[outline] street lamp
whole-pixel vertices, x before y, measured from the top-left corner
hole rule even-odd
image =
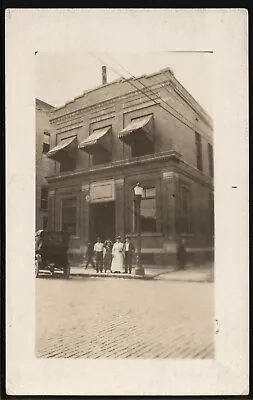
[[[136,210],[137,224],[137,252],[136,267],[134,271],[135,275],[139,275],[143,276],[145,275],[145,271],[141,263],[141,216],[140,209],[141,201],[143,194],[144,191],[139,182],[137,184],[134,188],[134,195],[136,207],[135,210]]]

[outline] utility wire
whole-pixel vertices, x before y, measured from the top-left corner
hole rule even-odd
[[[163,99],[159,96],[150,88],[143,83],[140,79],[136,77],[118,62],[112,57],[109,55],[105,53],[107,56],[108,57],[121,68],[127,72],[130,76],[139,82],[142,86],[148,90],[160,100],[164,103],[166,104],[166,106],[170,108],[187,121],[190,122],[186,117],[177,110],[174,108]],[[158,83],[160,84],[164,82],[154,77],[154,80]],[[167,92],[171,95],[172,94],[167,88],[165,84],[163,84],[163,86]],[[175,117],[175,115],[168,110],[167,110],[169,113]],[[166,77],[168,76],[164,73]],[[184,122],[180,120],[183,124]],[[189,127],[189,125],[185,124],[186,125]]]
[[[95,55],[91,52],[89,52],[93,57],[97,59],[103,64],[107,64],[108,67],[122,79],[126,82],[128,83],[136,89],[136,90],[141,92],[142,93],[153,102],[161,108],[170,115],[173,115],[174,117],[175,118],[182,123],[192,129],[192,127],[186,123],[182,121],[182,120],[172,113],[170,112],[159,103],[157,102],[145,92],[141,89],[139,88],[135,85],[128,79],[127,79],[119,74],[108,62],[106,63],[99,57]],[[137,78],[136,79],[137,81]]]
[[[170,108],[175,111],[175,112],[181,116],[187,121],[191,123],[186,117],[173,107],[169,104],[163,99],[159,96],[150,88],[140,81],[140,79],[136,77],[124,67],[117,61],[111,56],[107,53],[105,53],[107,56],[121,68],[123,69],[136,80],[139,81],[140,84],[151,92],[158,98],[162,101]],[[167,85],[161,79],[154,77],[153,78],[157,83],[162,84],[163,88],[166,90],[169,95],[174,97],[176,100],[177,98],[172,92],[168,90]],[[171,78],[167,75],[167,71],[164,71],[163,74],[164,74],[166,78],[170,79]],[[174,116],[174,114],[172,113],[170,114]],[[193,110],[196,112],[194,109]]]

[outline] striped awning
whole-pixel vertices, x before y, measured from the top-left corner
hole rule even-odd
[[[67,158],[74,158],[75,156],[76,151],[77,147],[77,138],[78,137],[74,136],[66,139],[62,139],[61,142],[52,149],[47,153],[47,157],[55,160],[61,162],[65,160]]]
[[[110,126],[108,127],[107,127],[95,130],[93,133],[80,143],[78,147],[82,150],[88,153],[93,154],[96,152],[98,147],[101,147],[106,150],[111,152],[111,126]]]
[[[147,116],[132,120],[124,129],[120,131],[119,135],[119,139],[129,144],[134,139],[133,135],[139,134],[145,134],[149,140],[153,141],[153,115],[149,115]]]

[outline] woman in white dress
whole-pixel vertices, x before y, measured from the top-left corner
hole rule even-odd
[[[116,241],[113,246],[112,251],[112,260],[111,271],[115,273],[115,272],[119,273],[124,272],[123,252],[123,244],[120,237],[117,237]]]

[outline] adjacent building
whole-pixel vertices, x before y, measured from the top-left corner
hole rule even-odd
[[[43,229],[47,229],[48,225],[48,183],[45,177],[51,173],[53,166],[53,162],[47,157],[47,153],[50,147],[50,143],[51,127],[49,119],[50,112],[53,110],[53,106],[38,99],[36,99],[36,230]]]
[[[144,188],[144,194],[141,204],[142,256],[148,262],[159,264],[167,264],[175,261],[176,246],[180,236],[185,238],[189,254],[196,260],[212,257],[213,251],[214,218],[213,207],[213,130],[211,118],[178,81],[169,68],[148,76],[144,75],[135,79],[119,80],[106,84],[86,92],[60,108],[50,109],[50,149],[47,155],[48,161],[52,163],[45,187],[49,192],[48,203],[49,207],[48,228],[58,230],[67,230],[70,235],[70,247],[73,254],[82,254],[88,240],[93,241],[99,236],[103,239],[110,237],[130,235],[133,242],[136,243],[136,218],[133,188],[139,181]],[[44,197],[40,195],[38,202]]]

